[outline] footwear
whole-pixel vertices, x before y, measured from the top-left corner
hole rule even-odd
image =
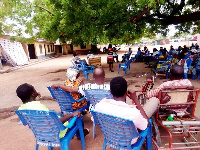
[[[109,71],[114,72],[112,69]]]

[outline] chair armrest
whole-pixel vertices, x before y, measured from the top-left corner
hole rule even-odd
[[[158,64],[168,62],[166,61],[159,61]]]
[[[85,97],[83,97],[80,99],[75,101],[78,102],[79,102],[85,99]]]
[[[76,121],[78,117],[76,116],[72,118],[69,123],[66,127],[66,128],[70,128],[73,127],[76,122]]]
[[[153,120],[149,119],[149,124],[145,130],[140,130],[142,131],[138,134],[142,137],[145,137],[148,131],[151,127],[152,121]]]

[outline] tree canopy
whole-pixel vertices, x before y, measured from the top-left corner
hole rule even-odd
[[[76,44],[81,43],[93,44],[100,43],[105,43],[109,42],[114,43],[130,43],[142,37],[151,37],[158,33],[166,34],[168,30],[168,26],[174,24],[179,31],[179,33],[187,32],[194,33],[200,32],[200,0],[0,0],[0,34],[5,34],[11,32],[15,32],[20,37],[24,32],[30,35],[32,39],[41,38],[51,41],[55,41],[58,39],[62,42],[71,41]]]

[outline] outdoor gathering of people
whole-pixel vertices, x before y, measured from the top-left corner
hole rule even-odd
[[[104,114],[131,121],[138,134],[143,130],[147,130],[151,123],[151,119],[156,117],[158,110],[161,110],[162,105],[167,105],[169,101],[173,101],[169,95],[165,94],[159,94],[164,90],[172,90],[179,89],[194,90],[194,87],[188,77],[193,79],[197,76],[199,78],[198,64],[200,67],[200,55],[185,46],[176,50],[171,46],[169,51],[161,46],[159,52],[155,47],[152,54],[145,45],[144,50],[139,47],[137,52],[134,56],[130,47],[128,52],[123,55],[120,63],[116,48],[112,48],[110,43],[108,50],[107,62],[109,65],[109,71],[114,73],[113,63],[126,64],[126,62],[130,61],[132,66],[139,62],[144,62],[147,67],[154,71],[153,76],[157,78],[164,77],[168,80],[164,82],[157,87],[143,91],[146,100],[145,104],[141,103],[137,91],[129,88],[127,83],[126,76],[121,76],[119,75],[111,79],[110,83],[105,82],[105,69],[101,67],[90,67],[89,63],[87,63],[85,59],[80,59],[77,55],[72,59],[73,63],[72,67],[67,68],[66,75],[67,79],[62,83],[57,83],[50,86],[54,92],[58,89],[70,94],[73,101],[70,105],[72,111],[68,113],[64,113],[58,118],[66,128],[71,119],[76,117],[81,118],[88,114],[92,116],[93,112],[99,113],[99,115]],[[18,110],[28,110],[49,111],[49,109],[37,99],[41,96],[32,85],[32,83],[21,83],[16,90],[17,95],[21,100],[23,104],[19,108]],[[88,90],[99,90],[97,91],[103,94],[107,90],[112,98],[103,97],[95,104],[91,98],[85,93]],[[169,110],[169,115],[187,112],[191,114],[194,107],[189,106],[183,108],[181,107],[177,110]],[[81,119],[81,123],[82,127],[75,132],[78,139],[82,139],[80,135],[82,129],[85,136],[92,133],[86,128],[84,128],[84,119]],[[86,83],[80,78],[80,74],[89,71],[87,70],[92,70],[92,80]],[[59,132],[59,138],[61,139],[68,135],[72,130],[67,128]],[[140,137],[139,135],[131,138],[131,144],[133,145],[139,141]],[[58,100],[55,95],[53,96],[51,91],[50,91],[53,98],[55,98],[58,102],[60,107],[62,107]],[[86,58],[94,57],[90,51]],[[91,118],[91,124],[94,124],[96,117]],[[131,100],[133,104],[127,104],[127,98]],[[189,59],[192,61],[190,66],[186,64]],[[102,130],[104,137],[106,131]],[[196,50],[198,51],[199,47],[195,46]],[[153,78],[151,78],[151,82],[155,82]],[[165,66],[164,70],[160,69]],[[115,57],[117,61],[113,61]],[[159,64],[161,60],[163,64]],[[102,129],[101,124],[99,129]],[[87,107],[85,110],[81,109]],[[72,128],[76,126],[75,123]]]

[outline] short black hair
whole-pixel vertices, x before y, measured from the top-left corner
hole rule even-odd
[[[172,76],[176,79],[182,79],[184,74],[184,67],[181,65],[176,64],[172,66],[170,72]]]
[[[28,102],[31,96],[34,91],[34,87],[32,85],[25,83],[23,84],[21,84],[16,90],[17,95],[22,101],[24,103]]]
[[[122,77],[116,77],[112,79],[110,83],[110,87],[111,93],[113,96],[120,97],[124,96],[125,92],[126,94],[127,88],[127,81]]]

